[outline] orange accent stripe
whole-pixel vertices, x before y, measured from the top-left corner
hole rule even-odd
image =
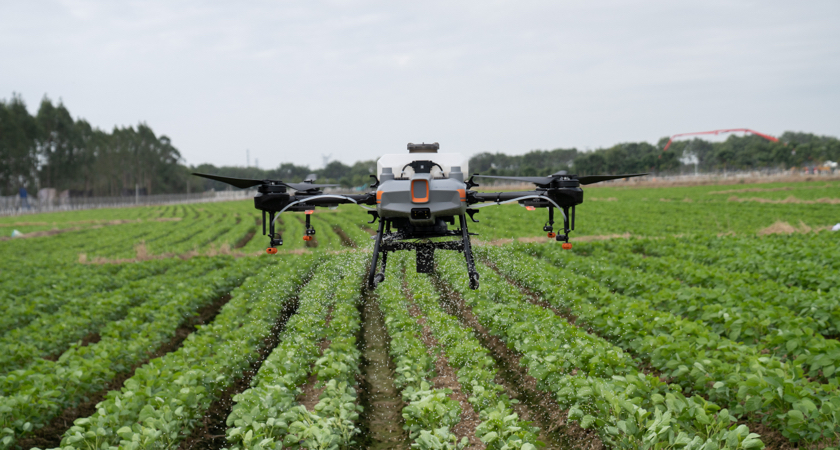
[[[376,203],[379,204],[381,203],[381,199],[383,192],[384,191],[377,191],[376,194]]]
[[[429,200],[429,184],[427,180],[421,180],[413,180],[411,186],[411,190],[412,202],[417,203],[427,203]],[[417,197],[415,194],[415,185],[418,183],[423,183],[425,186],[425,197]]]
[[[459,193],[460,199],[463,202],[467,201],[466,200],[466,193],[465,189],[457,189],[458,193]]]

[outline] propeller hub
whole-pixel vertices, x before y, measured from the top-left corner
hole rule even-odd
[[[270,184],[264,184],[259,186],[258,191],[265,194],[272,193],[286,193],[287,189],[285,185],[281,184],[276,184],[272,183]]]

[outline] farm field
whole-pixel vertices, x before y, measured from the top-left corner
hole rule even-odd
[[[303,214],[283,214],[280,230],[285,242],[277,255],[266,255],[261,216],[249,201],[75,211],[0,218],[0,435],[0,449],[410,449],[823,449],[840,447],[840,233],[828,229],[840,220],[840,181],[687,187],[626,187],[618,184],[586,189],[569,252],[544,236],[545,213],[510,205],[482,208],[474,225],[481,289],[470,291],[462,255],[438,251],[435,274],[416,274],[414,254],[398,253],[389,260],[387,278],[374,292],[362,288],[374,230],[359,206],[317,211],[312,217],[316,240],[303,242]],[[13,229],[25,236],[7,239]]]

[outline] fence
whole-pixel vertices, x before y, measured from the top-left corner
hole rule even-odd
[[[183,194],[167,194],[143,196],[103,197],[56,197],[40,199],[27,197],[26,201],[17,196],[0,197],[0,216],[31,214],[47,212],[105,208],[129,207],[149,205],[214,202],[252,198],[254,193],[252,190],[210,191],[201,193]]]

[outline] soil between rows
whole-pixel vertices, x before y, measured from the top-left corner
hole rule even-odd
[[[199,309],[196,315],[177,328],[173,337],[167,342],[158,347],[148,358],[132,366],[129,371],[118,375],[113,379],[102,389],[88,396],[86,400],[73,407],[69,407],[44,427],[34,431],[32,435],[17,441],[17,445],[23,448],[55,448],[59,447],[63,435],[73,424],[76,419],[88,417],[96,412],[96,405],[104,399],[108,392],[120,389],[125,381],[132,377],[137,369],[151,360],[162,356],[178,349],[189,335],[196,330],[197,326],[212,322],[223,306],[231,299],[231,295],[225,295]]]
[[[521,419],[534,422],[540,429],[539,439],[550,449],[564,449],[568,448],[594,450],[600,450],[605,448],[594,430],[585,430],[579,427],[577,423],[568,423],[567,418],[568,411],[562,409],[553,399],[550,394],[537,389],[537,380],[528,374],[527,369],[520,366],[520,356],[512,350],[499,338],[491,334],[477,319],[458,293],[436,275],[431,278],[440,295],[440,305],[446,312],[456,317],[466,326],[474,330],[476,336],[481,344],[490,351],[500,370],[495,381],[504,387],[509,397],[520,402],[512,407]]]
[[[355,242],[350,237],[341,227],[337,225],[333,225],[331,228],[339,237],[341,241],[342,246],[350,248],[356,248],[357,246]]]
[[[427,319],[411,298],[407,295],[407,301],[409,305],[409,312],[412,317],[418,318],[418,322],[422,327],[421,340],[426,347],[429,354],[435,357],[435,369],[437,376],[430,381],[434,389],[449,389],[453,392],[448,396],[460,404],[461,410],[461,421],[452,428],[452,433],[460,440],[465,437],[469,440],[468,450],[483,449],[487,447],[475,434],[476,429],[481,422],[480,418],[464,392],[461,384],[457,378],[457,374],[442,351],[440,343],[432,334],[430,327],[426,325]],[[406,293],[408,288],[404,286]]]
[[[405,405],[399,391],[394,383],[395,373],[395,366],[390,356],[389,346],[390,340],[377,300],[368,290],[362,292],[362,301],[359,306],[361,314],[362,326],[357,344],[362,354],[359,381],[359,400],[364,409],[360,416],[359,425],[360,432],[358,440],[361,447],[371,450],[398,449],[403,450],[409,449],[408,435],[403,428],[402,410]]]
[[[236,243],[233,248],[235,249],[239,249],[244,247],[252,240],[256,233],[256,229],[252,228],[240,239]]]
[[[799,447],[783,436],[778,430],[770,428],[762,423],[750,422],[742,420],[737,423],[747,425],[751,431],[760,435],[765,445],[767,450],[793,450]],[[538,294],[514,281],[505,275],[490,261],[484,260],[483,262],[509,283],[519,289],[528,302],[552,311],[556,315],[565,319],[571,324],[577,326],[577,317],[566,311],[556,308],[541,298]],[[671,383],[670,379],[661,374],[659,370],[644,361],[636,354],[627,350],[623,350],[640,362],[638,368],[640,372],[657,378],[666,383]],[[828,442],[816,443],[813,448],[818,449],[830,446]],[[587,327],[585,331],[589,334],[608,340],[600,336],[593,330]]]
[[[324,388],[318,386],[317,374],[314,370],[314,363],[309,366],[310,375],[301,387],[301,393],[295,400],[309,411],[313,411],[319,400]],[[319,343],[319,357],[323,356],[325,350],[330,347],[331,341],[327,339],[322,339]],[[330,306],[325,319],[325,329],[328,328],[332,319],[332,313],[334,306]]]
[[[258,356],[244,372],[238,377],[234,381],[209,408],[205,414],[202,423],[191,431],[180,443],[179,449],[212,450],[220,449],[226,446],[227,442],[225,438],[227,427],[226,421],[232,410],[234,396],[250,388],[251,381],[259,370],[262,364],[279,343],[279,337],[285,328],[287,321],[298,309],[299,301],[296,296],[287,301],[280,315],[258,351]],[[305,286],[306,282],[301,287]]]

